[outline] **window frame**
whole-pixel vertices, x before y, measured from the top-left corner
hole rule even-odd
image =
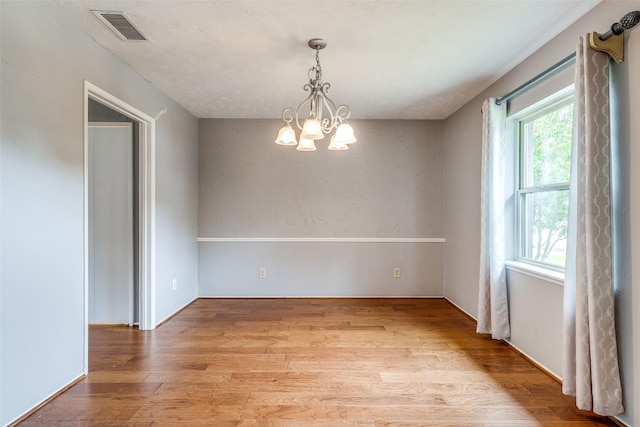
[[[529,123],[552,112],[574,103],[574,85],[570,85],[508,117],[508,123],[515,146],[515,156],[514,163],[515,167],[514,180],[515,247],[514,254],[515,261],[523,263],[539,268],[564,273],[565,267],[545,262],[538,261],[524,256],[526,252],[525,243],[526,245],[525,228],[526,224],[524,208],[526,195],[533,194],[539,194],[547,192],[569,191],[569,181],[560,183],[544,184],[540,186],[529,185],[525,186],[527,169],[526,164],[526,153],[525,146],[526,142],[525,126]]]

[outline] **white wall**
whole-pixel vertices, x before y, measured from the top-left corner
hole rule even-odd
[[[640,9],[639,1],[605,1],[445,121],[444,131],[445,211],[445,296],[474,316],[477,314],[478,290],[479,228],[481,116],[480,111],[482,101],[487,97],[504,95],[575,50],[578,37],[593,31],[603,32],[627,12]],[[640,349],[640,315],[632,307],[640,307],[640,275],[631,268],[640,264],[640,169],[636,167],[640,160],[640,86],[640,29],[627,33],[626,62],[617,68],[616,77],[623,88],[621,98],[622,136],[621,173],[631,178],[628,185],[621,187],[619,220],[616,224],[622,258],[622,264],[616,274],[619,284],[616,300],[618,338],[626,412],[619,419],[630,425],[640,426],[640,410],[637,406],[637,398],[640,394],[640,355],[633,348]],[[561,376],[562,287],[512,271],[509,276],[511,322],[513,326],[511,341],[528,354],[557,375]],[[545,305],[538,310],[535,304]]]
[[[157,199],[156,242],[157,264],[156,277],[157,319],[161,320],[197,296],[197,120],[73,25],[67,23],[59,8],[42,1],[1,1],[2,57],[1,92],[2,123],[1,192],[2,219],[1,288],[1,384],[0,425],[9,423],[81,375],[84,371],[85,291],[83,280],[83,78],[153,117],[166,108],[166,113],[158,117],[156,132]],[[173,277],[179,280],[178,291],[170,290]]]
[[[516,271],[507,271],[507,280],[511,285],[509,289],[510,308],[518,313],[512,312],[510,321],[511,331],[511,343],[542,366],[559,377],[562,370],[562,354],[559,350],[562,346],[562,336],[559,332],[562,328],[563,317],[562,313],[563,293],[563,285],[541,279]]]
[[[627,413],[623,419],[631,425],[640,426],[640,407],[637,403],[640,398],[640,263],[640,167],[640,119],[640,78],[640,29],[636,29],[630,35],[626,44],[628,56],[625,63],[627,95],[625,103],[628,107],[627,124],[629,154],[627,158],[629,177],[629,209],[628,218],[630,225],[626,233],[628,240],[623,247],[629,248],[625,258],[629,260],[627,275],[620,275],[630,280],[624,286],[624,292],[619,292],[616,298],[621,309],[617,312],[617,320],[619,327],[619,336],[622,341],[621,349],[623,356],[623,382],[625,387],[634,389],[632,394],[627,393]],[[632,3],[635,10],[640,9],[640,5],[637,1]]]
[[[351,121],[359,141],[346,151],[336,152],[326,150],[327,142],[320,142],[316,152],[298,152],[294,148],[278,146],[273,142],[282,123],[278,120],[200,120],[199,173],[200,177],[199,238],[233,238],[234,242],[200,241],[200,296],[442,296],[443,242],[401,242],[397,239],[441,238],[443,233],[442,202],[442,123],[422,121]],[[267,268],[267,278],[259,279],[257,270],[262,267]],[[393,279],[393,267],[401,267],[401,278]],[[314,238],[342,239],[330,242],[308,241]],[[303,238],[304,242],[281,241],[290,238]],[[258,241],[264,238],[276,239],[268,242]],[[383,243],[379,239],[393,239]],[[362,242],[362,238],[375,240]]]

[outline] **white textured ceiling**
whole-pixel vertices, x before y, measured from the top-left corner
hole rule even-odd
[[[581,0],[353,1],[203,1],[169,0],[162,1],[62,0],[57,3],[71,19],[99,43],[196,116],[202,118],[278,118],[283,108],[298,105],[307,94],[301,89],[308,80],[307,70],[315,64],[314,51],[306,45],[310,38],[325,38],[329,46],[320,52],[324,81],[331,83],[330,95],[337,104],[349,104],[353,118],[384,119],[444,119],[596,5],[601,0]],[[126,42],[121,40],[91,13],[90,9],[124,11],[153,42]]]

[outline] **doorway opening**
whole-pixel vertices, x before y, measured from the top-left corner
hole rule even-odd
[[[89,82],[84,81],[84,240],[84,282],[85,304],[85,355],[84,359],[85,373],[88,373],[88,337],[89,321],[90,251],[91,247],[90,234],[90,158],[89,141],[90,137],[89,106],[105,107],[113,114],[125,117],[137,138],[137,146],[132,160],[135,164],[137,182],[134,183],[135,200],[133,212],[135,216],[135,238],[137,242],[134,256],[137,266],[134,272],[139,294],[138,316],[140,330],[155,329],[155,282],[154,278],[155,266],[155,171],[154,151],[155,143],[155,119],[149,116]]]
[[[137,231],[139,227],[138,202],[138,140],[137,123],[90,98],[89,102],[88,145],[88,241],[89,263],[88,311],[90,324],[112,324],[133,326],[139,324],[139,240]]]

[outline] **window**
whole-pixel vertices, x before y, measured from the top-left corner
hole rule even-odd
[[[561,271],[565,266],[568,217],[569,183],[573,122],[573,88],[570,87],[520,113],[512,119],[515,126],[518,139],[517,222],[517,259]]]

